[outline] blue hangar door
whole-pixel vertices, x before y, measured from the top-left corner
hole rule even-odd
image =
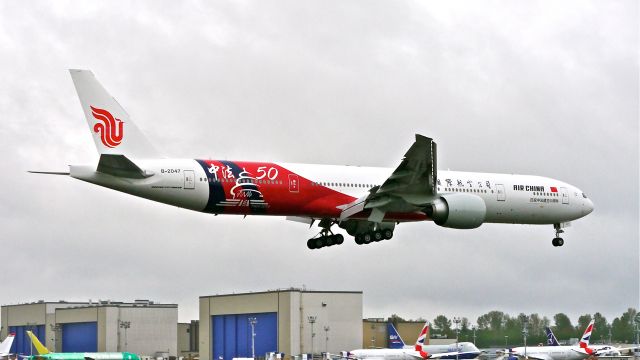
[[[227,315],[215,315],[211,317],[212,341],[212,359],[217,360],[221,358],[225,360],[230,360],[235,357],[252,357],[252,345],[251,326],[249,322],[249,318],[256,317],[255,332],[255,353],[256,357],[263,356],[268,352],[276,352],[278,340],[277,312],[271,312],[269,313],[241,314]]]
[[[25,355],[37,354],[36,348],[31,349],[31,341],[26,333],[27,329],[28,330],[32,331],[35,336],[44,344],[46,344],[45,331],[45,325],[37,325],[33,326],[29,325],[30,326],[9,326],[9,333],[15,333],[14,341],[10,350],[10,353],[14,354]]]
[[[78,323],[70,323],[62,324],[62,352],[97,352],[97,322],[82,322]]]

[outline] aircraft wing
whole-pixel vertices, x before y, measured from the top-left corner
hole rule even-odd
[[[339,220],[346,220],[351,216],[364,210],[371,209],[371,214],[367,220],[378,223],[382,221],[386,213],[394,211],[401,212],[419,211],[427,204],[431,202],[437,193],[436,189],[437,169],[436,143],[430,138],[416,134],[416,139],[405,155],[400,164],[382,184],[371,189],[369,195],[345,206]]]

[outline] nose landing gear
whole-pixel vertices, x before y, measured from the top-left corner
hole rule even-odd
[[[555,238],[552,241],[552,245],[555,247],[559,247],[564,245],[564,241],[563,238],[560,237],[560,234],[564,233],[564,229],[563,231],[560,224],[554,224],[554,227],[556,234]]]

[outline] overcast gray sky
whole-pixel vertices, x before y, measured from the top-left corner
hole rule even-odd
[[[601,312],[611,321],[629,306],[639,307],[638,1],[457,2],[353,1],[103,1],[1,1],[0,8],[0,177],[1,304],[39,300],[149,299],[180,304],[180,320],[197,319],[198,296],[296,286],[320,290],[364,290],[364,316],[385,318],[395,312],[404,317],[466,316],[472,320],[493,309],[551,316],[564,311],[576,322],[578,314]],[[392,241],[357,247],[350,238],[343,245],[317,251],[307,250],[305,241],[317,231],[282,218],[213,216],[159,204],[64,177],[29,175],[27,169],[66,170],[66,165],[96,162],[97,156],[67,68],[89,68],[126,109],[146,135],[166,156],[396,167],[417,132],[434,138],[438,144],[440,169],[533,174],[561,179],[582,189],[593,199],[596,211],[567,229],[563,248],[552,247],[553,226],[485,225],[474,231],[443,229],[430,222],[401,225]]]

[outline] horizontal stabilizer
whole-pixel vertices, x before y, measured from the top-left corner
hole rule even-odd
[[[102,173],[120,177],[137,179],[141,179],[149,177],[153,175],[153,173],[148,171],[143,170],[125,156],[124,155],[106,154],[102,154],[98,164],[97,171]]]
[[[29,170],[28,172],[30,173],[41,174],[58,175],[70,175],[70,172],[57,172],[39,171],[33,171]]]

